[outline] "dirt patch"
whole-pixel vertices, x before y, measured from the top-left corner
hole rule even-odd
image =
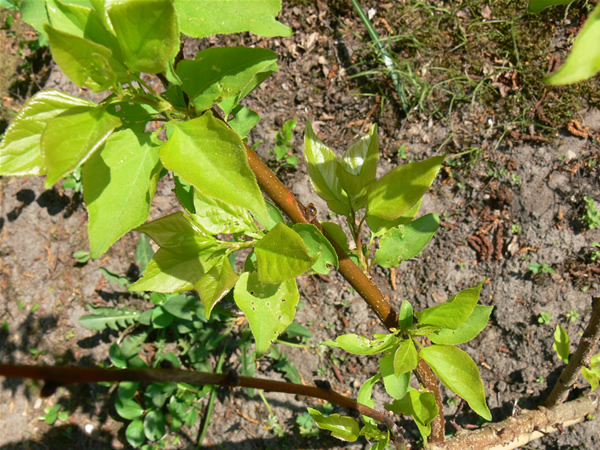
[[[526,84],[521,72],[511,75],[517,61],[497,62],[483,51],[485,42],[470,28],[464,30],[469,48],[452,50],[455,36],[443,43],[453,57],[445,60],[398,39],[392,49],[409,60],[432,87],[440,75],[427,77],[425,69],[445,63],[447,70],[470,71],[472,80],[425,98],[407,118],[386,72],[356,77],[377,65],[366,44],[366,32],[351,9],[341,2],[297,2],[286,10],[281,19],[295,30],[293,38],[266,40],[248,35],[186,43],[188,57],[198,48],[229,43],[270,47],[280,55],[280,69],[245,102],[263,118],[250,136],[261,156],[268,160],[274,133],[288,118],[298,118],[294,152],[301,156],[304,121],[310,119],[318,135],[338,153],[373,123],[379,123],[383,169],[449,151],[444,170],[425,199],[420,213],[437,212],[444,225],[420,257],[403,263],[394,275],[386,269],[372,275],[397,309],[405,298],[419,309],[431,306],[486,278],[481,303],[495,306],[490,324],[476,340],[463,347],[479,365],[494,421],[509,417],[516,407],[533,407],[548,394],[562,367],[552,348],[554,327],[560,323],[576,342],[588,319],[592,293],[598,291],[600,265],[590,257],[592,243],[600,241],[600,229],[589,230],[583,219],[583,196],[600,200],[598,80],[591,81],[576,103],[567,87],[548,92],[542,84]],[[40,178],[1,178],[0,183],[0,323],[0,360],[4,362],[93,365],[107,361],[108,348],[116,333],[94,333],[80,326],[78,318],[87,313],[86,305],[125,305],[137,300],[108,283],[98,269],[102,266],[122,275],[134,269],[136,234],[128,234],[101,259],[78,265],[71,254],[87,249],[86,214],[78,195],[59,187],[46,191]],[[112,405],[113,390],[99,385],[62,389],[48,399],[38,400],[40,386],[28,381],[4,381],[1,395],[0,448],[122,448],[125,444],[124,432]],[[314,402],[281,394],[266,394],[285,431],[281,438],[263,426],[269,413],[261,399],[242,390],[220,389],[205,446],[209,448],[347,448],[322,431],[315,439],[302,436],[295,418]],[[346,332],[366,333],[384,331],[368,307],[336,273],[324,277],[306,276],[299,278],[303,304],[295,321],[311,328],[313,345]],[[355,397],[361,384],[376,370],[375,361],[328,350],[308,351],[285,346],[280,349],[295,363],[305,383],[326,378],[336,390]],[[433,27],[416,8],[408,10],[393,4],[370,3],[364,7],[376,9],[375,26],[387,37],[384,19],[398,35],[415,27]],[[600,447],[596,421],[589,421],[530,444],[532,448]],[[319,220],[327,220],[326,205],[312,192],[302,161],[296,169],[282,169],[279,174],[305,204],[311,202],[317,207]],[[484,24],[489,33],[510,30],[510,22],[497,30],[484,21],[509,20],[500,3],[482,18],[476,10],[456,8],[456,18]],[[152,218],[174,211],[170,180],[163,179],[153,206]],[[66,422],[51,428],[37,418],[59,401],[70,414]],[[66,81],[52,64],[44,87],[57,88],[76,95],[87,94]],[[557,35],[544,27],[545,38],[552,40],[552,49],[530,55],[536,65],[552,50],[566,48],[567,35]],[[478,96],[452,89],[473,89],[483,77],[495,77],[496,87]],[[282,380],[271,358],[260,360],[256,374]],[[561,29],[580,18],[552,13],[541,19]],[[182,433],[179,448],[193,447],[198,426]],[[522,35],[535,26],[535,19],[522,18],[513,24]],[[236,370],[239,349],[231,343],[227,365]],[[450,418],[456,409],[456,399],[448,392],[445,414]],[[547,265],[554,273],[533,274],[529,264]],[[478,423],[473,413],[461,413],[458,424]],[[568,130],[573,117],[586,131],[580,136]],[[15,39],[3,34],[2,48],[17,45]],[[436,35],[431,32],[422,35],[421,42],[435,42]],[[16,74],[15,63],[3,58],[3,65]],[[385,395],[376,391],[377,408],[382,408]],[[5,95],[18,105],[19,95]],[[420,92],[416,87],[409,89],[409,97]]]

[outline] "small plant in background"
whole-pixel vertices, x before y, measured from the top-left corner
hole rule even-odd
[[[572,309],[568,314],[567,312],[566,317],[569,322],[574,322],[580,318],[580,314],[574,309]]]
[[[541,324],[546,325],[550,323],[551,318],[553,314],[550,312],[541,312],[539,315],[537,320],[539,324]]]
[[[584,196],[584,200],[585,204],[584,207],[585,211],[583,216],[583,220],[587,225],[589,229],[593,229],[600,226],[600,211],[596,207],[593,197],[589,196]]]
[[[295,168],[299,161],[299,157],[295,155],[290,155],[294,148],[292,144],[293,138],[293,132],[296,127],[297,119],[295,118],[285,122],[279,131],[275,132],[275,137],[276,143],[274,148],[270,153],[278,163],[283,163],[281,167],[288,167]]]
[[[63,404],[58,403],[51,407],[46,407],[44,410],[44,415],[38,418],[46,423],[46,424],[51,426],[54,425],[57,420],[64,423],[68,421],[70,416],[70,411],[64,410]]]
[[[534,276],[538,276],[542,274],[554,274],[555,270],[547,264],[545,263],[534,263],[528,265],[528,269],[532,272]]]
[[[590,258],[593,262],[594,261],[600,260],[600,242],[593,241],[592,245],[592,249],[590,253]]]
[[[83,193],[82,170],[82,168],[80,167],[66,177],[63,184],[63,188],[72,190],[76,193],[79,194]]]

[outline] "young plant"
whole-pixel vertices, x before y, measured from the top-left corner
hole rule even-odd
[[[282,164],[281,167],[289,167],[293,168],[297,166],[299,159],[297,155],[290,155],[290,153],[293,149],[292,140],[293,142],[293,132],[296,126],[297,120],[295,118],[286,121],[279,131],[275,132],[275,137],[276,143],[274,148],[270,153],[275,159],[277,163]]]
[[[585,206],[585,212],[583,216],[583,221],[585,222],[589,229],[593,229],[600,226],[600,210],[597,209],[593,197],[589,196],[584,196]]]
[[[555,270],[547,264],[545,263],[534,263],[528,265],[528,269],[535,275],[533,276],[538,276],[542,274],[554,274]]]

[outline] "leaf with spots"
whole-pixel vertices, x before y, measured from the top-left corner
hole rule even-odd
[[[299,294],[295,279],[276,284],[268,284],[260,281],[256,272],[244,272],[235,286],[234,297],[236,303],[246,316],[256,341],[256,358],[260,357],[266,353],[270,346],[278,337],[293,321],[296,311],[296,306],[299,300]]]

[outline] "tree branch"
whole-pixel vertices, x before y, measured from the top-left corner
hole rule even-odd
[[[570,355],[568,364],[564,369],[544,404],[547,408],[565,401],[569,391],[574,386],[576,382],[582,367],[589,367],[592,355],[600,338],[600,297],[594,297],[592,300],[592,315],[575,353]]]
[[[440,444],[431,444],[426,446],[424,450],[437,450],[490,449],[504,450],[517,448],[526,445],[527,443],[568,426],[584,421],[587,417],[597,413],[598,403],[598,395],[590,394],[579,399],[558,405],[548,409],[542,407],[538,410],[524,410],[516,416],[510,417],[503,421],[485,426],[479,429],[460,432],[457,436]]]
[[[173,369],[148,368],[142,369],[111,369],[45,366],[31,365],[16,365],[0,364],[0,376],[12,378],[30,378],[43,380],[55,388],[62,385],[83,383],[132,381],[137,382],[180,382],[201,385],[215,385],[231,387],[241,387],[261,389],[265,391],[286,393],[322,399],[362,414],[384,424],[393,432],[395,425],[391,418],[384,413],[359,403],[332,390],[327,383],[319,387],[245,376],[240,376],[235,372],[221,374]]]

